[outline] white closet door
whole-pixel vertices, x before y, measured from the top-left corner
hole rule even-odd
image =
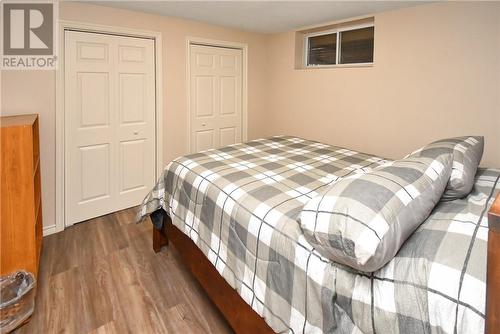
[[[78,222],[140,204],[142,200],[154,183],[155,159],[155,92],[154,69],[154,40],[93,33],[66,31],[65,36],[65,200],[66,226]]]
[[[215,148],[241,142],[242,136],[242,51],[237,49],[195,45],[190,45],[190,149],[192,153],[208,149]]]

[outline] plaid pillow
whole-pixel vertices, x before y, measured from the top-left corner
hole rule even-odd
[[[306,238],[323,256],[361,271],[370,272],[378,270],[394,257],[403,243],[411,234],[428,216],[442,195],[451,173],[452,155],[448,153],[435,158],[413,157],[389,163],[365,174],[357,174],[343,179],[331,185],[325,192],[313,198],[305,204],[300,215],[300,224]]]
[[[484,137],[480,136],[468,136],[445,139],[437,141],[423,147],[412,153],[408,156],[434,158],[444,153],[453,152],[452,172],[446,189],[442,198],[444,200],[452,200],[466,196],[471,192],[474,182],[476,172],[483,154],[484,142]]]

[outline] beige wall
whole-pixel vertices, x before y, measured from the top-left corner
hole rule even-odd
[[[382,13],[375,15],[375,66],[366,68],[294,69],[294,32],[276,34],[269,37],[268,46],[268,82],[267,108],[269,119],[264,134],[293,134],[392,158],[398,158],[435,139],[451,136],[478,134],[485,135],[486,147],[482,165],[500,167],[500,28],[500,3],[444,3],[425,5]]]
[[[114,26],[120,26],[161,32],[163,45],[164,158],[165,163],[187,152],[187,134],[186,59],[186,36],[248,43],[248,138],[261,136],[262,123],[259,118],[261,110],[265,109],[264,100],[266,78],[264,69],[266,62],[266,35],[243,32],[201,23],[110,8],[78,3],[60,3],[60,19]],[[3,71],[1,82],[1,115],[28,113],[40,113],[43,211],[44,227],[55,225],[55,73],[51,71]]]
[[[375,15],[376,24],[375,65],[369,68],[347,68],[294,70],[294,32],[269,35],[247,33],[200,23],[78,3],[60,3],[60,15],[62,19],[158,31],[162,33],[163,40],[164,100],[164,162],[187,152],[186,119],[186,70],[185,38],[191,36],[249,43],[248,129],[250,138],[279,134],[293,134],[392,158],[401,157],[410,151],[435,139],[450,136],[469,134],[483,134],[486,138],[486,149],[482,165],[500,167],[500,3],[444,3],[424,5]],[[55,73],[41,71],[3,71],[1,82],[1,114],[40,113],[44,226],[55,224]]]

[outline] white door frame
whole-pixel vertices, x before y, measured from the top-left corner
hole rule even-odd
[[[132,29],[124,27],[108,26],[75,21],[59,20],[59,42],[58,67],[56,73],[56,216],[56,220],[54,225],[44,227],[44,235],[60,232],[66,227],[65,216],[65,181],[64,177],[65,167],[65,115],[64,90],[65,86],[64,77],[64,71],[65,31],[70,30],[118,35],[153,39],[155,43],[155,80],[156,84],[155,109],[155,126],[156,130],[155,151],[155,176],[159,177],[163,169],[163,94],[162,81],[163,77],[162,66],[162,36],[160,32],[143,30]]]
[[[222,47],[242,50],[242,131],[242,142],[248,141],[248,130],[247,132],[248,116],[247,112],[248,104],[248,100],[247,96],[248,90],[248,45],[244,43],[209,39],[194,37],[186,37],[186,74],[187,108],[187,152],[193,153],[191,150],[191,77],[190,61],[191,57],[191,51],[190,46],[191,44],[215,47]]]

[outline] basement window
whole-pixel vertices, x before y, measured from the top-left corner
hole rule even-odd
[[[307,65],[310,66],[331,65],[335,65],[337,62],[337,32],[318,35],[312,35],[307,37]]]
[[[346,26],[304,34],[305,63],[306,67],[325,67],[353,65],[368,65],[373,64],[374,44],[374,25],[372,23],[366,25]]]

